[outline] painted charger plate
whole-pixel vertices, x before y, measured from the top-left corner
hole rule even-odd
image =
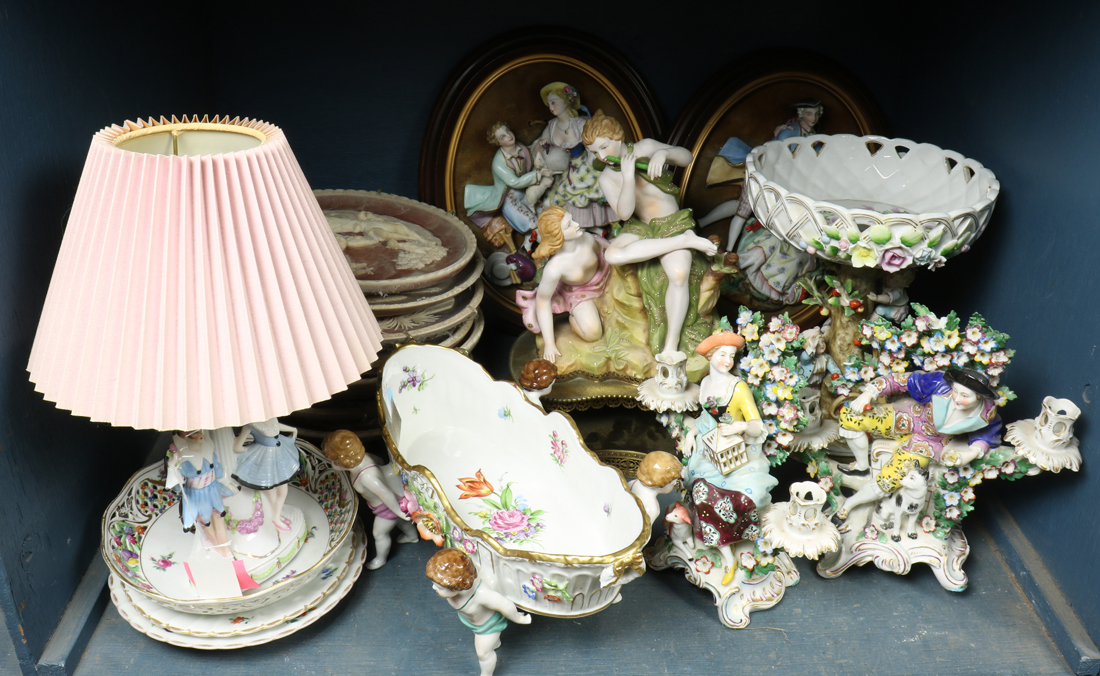
[[[479,308],[476,315],[473,326],[470,331],[465,337],[461,345],[457,348],[468,352],[472,351],[479,341],[484,330],[485,324],[484,316]]]
[[[122,617],[138,631],[156,640],[181,647],[205,650],[217,650],[234,649],[260,645],[285,637],[310,625],[335,607],[340,600],[346,596],[364,568],[367,553],[365,539],[361,527],[357,524],[351,562],[342,575],[338,576],[337,584],[312,608],[304,608],[296,615],[279,624],[251,633],[232,636],[198,637],[166,630],[143,615],[127,596],[127,590],[116,574],[111,574],[108,585],[112,601]]]
[[[369,295],[401,293],[436,284],[457,274],[470,262],[476,251],[476,241],[473,233],[456,217],[436,207],[404,197],[378,192],[354,190],[315,190],[314,194],[330,222],[337,211],[342,221],[353,221],[349,214],[364,212],[397,219],[413,225],[397,233],[394,228],[373,230],[357,240],[345,239],[345,252],[363,292]],[[430,255],[420,258],[411,254],[426,252]],[[372,243],[359,245],[354,243],[376,240]],[[436,258],[440,246],[443,250],[441,256]],[[431,242],[425,235],[429,235],[438,242]]]
[[[180,602],[201,601],[183,566],[183,560],[190,551],[196,535],[182,530],[177,510],[172,509],[164,512],[150,523],[139,554],[143,554],[140,561],[141,572],[152,587],[154,593]],[[261,582],[260,591],[264,591],[284,582],[298,572],[310,569],[325,557],[329,531],[324,511],[312,497],[293,487],[287,494],[286,506],[297,508],[304,517],[306,531],[303,544],[289,561],[275,573]],[[292,532],[281,537],[296,537]]]
[[[293,594],[275,603],[242,614],[202,615],[180,612],[162,605],[142,595],[128,590],[123,591],[137,611],[152,623],[174,633],[206,638],[239,636],[254,633],[274,627],[301,614],[305,609],[314,608],[329,594],[334,590],[353,562],[356,541],[362,538],[361,528],[357,525],[352,537],[344,541],[320,574]]]
[[[390,294],[382,296],[368,295],[367,300],[375,317],[385,317],[411,313],[431,306],[454,297],[472,286],[480,277],[484,268],[484,258],[478,253],[458,274],[451,278],[427,287],[398,294]]]
[[[379,318],[379,325],[382,331],[383,345],[399,342],[422,341],[431,336],[443,333],[462,324],[473,316],[481,302],[484,293],[482,284],[476,284],[450,301],[443,301],[450,304],[444,309],[437,309],[433,306],[415,313],[393,317]]]

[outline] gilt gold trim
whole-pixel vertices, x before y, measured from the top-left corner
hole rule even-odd
[[[470,536],[476,537],[501,556],[555,564],[565,566],[590,565],[611,565],[619,577],[628,567],[638,569],[642,560],[642,549],[649,539],[651,527],[650,519],[639,498],[631,492],[621,471],[602,462],[597,454],[588,448],[574,420],[567,414],[561,414],[571,427],[583,450],[599,464],[615,471],[622,487],[636,502],[643,520],[643,528],[634,541],[624,548],[611,554],[596,556],[578,556],[551,554],[512,549],[503,546],[483,531],[469,527],[452,507],[440,483],[429,469],[422,465],[412,465],[404,458],[388,430],[385,403],[385,382],[381,382],[376,395],[382,434],[393,459],[402,469],[422,474],[430,483],[449,518]],[[407,345],[396,351],[394,355],[412,347],[458,352],[450,348],[427,345]],[[496,381],[478,362],[474,362],[490,381],[511,384],[506,381]],[[524,399],[525,403],[543,412],[542,408]]]

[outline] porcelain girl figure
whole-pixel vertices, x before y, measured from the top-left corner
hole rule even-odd
[[[539,215],[538,226],[543,240],[534,253],[535,260],[547,259],[538,288],[534,291],[516,291],[516,301],[521,310],[525,327],[535,333],[541,333],[544,343],[541,357],[552,362],[560,355],[555,338],[553,317],[555,313],[568,312],[570,326],[580,339],[591,342],[599,339],[603,332],[602,322],[595,302],[606,286],[611,270],[603,254],[608,242],[584,231],[567,210],[561,207],[548,207]]]
[[[461,550],[450,548],[435,553],[426,565],[426,575],[433,583],[433,589],[457,611],[461,622],[475,633],[474,643],[480,667],[480,676],[492,676],[495,670],[497,659],[495,650],[500,646],[500,634],[508,625],[508,620],[520,624],[530,624],[531,616],[519,611],[515,604],[497,592],[482,586],[473,563],[469,556]]]
[[[289,531],[291,527],[290,521],[282,517],[282,509],[288,493],[287,484],[299,469],[299,452],[296,445],[297,429],[281,423],[275,417],[264,422],[250,423],[244,426],[236,439],[233,450],[237,454],[236,471],[232,474],[233,478],[245,487],[266,492],[272,506],[272,522],[278,530]],[[253,443],[246,445],[250,437]]]
[[[694,233],[695,223],[690,209],[681,209],[678,202],[679,188],[671,183],[671,174],[663,172],[665,163],[685,168],[693,161],[690,151],[645,138],[632,145],[625,143],[623,129],[617,121],[598,111],[584,126],[583,139],[586,147],[604,164],[613,156],[620,161],[607,164],[600,175],[600,184],[607,199],[624,226],[607,250],[607,259],[612,265],[639,264],[637,271],[650,321],[650,348],[658,354],[678,351],[684,328],[692,328],[698,318],[698,285],[707,266],[697,260],[693,266],[693,250],[712,257],[717,251],[717,244]],[[636,175],[636,163],[639,158],[648,158],[648,170]]]
[[[375,570],[386,564],[392,544],[390,533],[397,526],[401,531],[397,542],[414,543],[418,541],[417,529],[400,507],[399,501],[402,496],[384,480],[389,469],[378,458],[365,453],[365,448],[357,435],[347,430],[337,430],[326,436],[322,444],[325,454],[336,466],[348,470],[353,478],[352,483],[354,488],[366,501],[375,517],[372,532],[375,546],[376,556],[366,564],[368,569]]]
[[[176,432],[167,457],[166,488],[182,486],[181,515],[184,531],[194,532],[196,523],[200,526],[213,547],[223,557],[233,559],[225,519],[226,510],[223,499],[232,495],[236,492],[220,482],[225,473],[213,441],[206,436],[211,432],[200,430]]]
[[[709,373],[700,384],[699,398],[704,408],[696,422],[696,450],[689,458],[685,473],[685,484],[692,514],[695,537],[706,546],[718,549],[726,570],[723,585],[730,584],[736,571],[732,548],[737,542],[759,538],[761,532],[758,512],[771,504],[770,490],[779,482],[769,474],[769,463],[761,448],[767,433],[749,386],[732,372],[738,349],[744,345],[743,337],[731,331],[719,331],[701,342],[696,350],[710,361]],[[732,443],[733,452],[728,458],[722,454]]]
[[[579,93],[571,86],[562,82],[553,82],[543,87],[540,92],[541,99],[553,116],[532,149],[537,153],[539,144],[566,149],[570,154],[571,158],[568,170],[556,178],[543,200],[543,206],[557,206],[565,208],[583,229],[601,227],[615,220],[614,212],[609,208],[599,184],[599,173],[593,168],[591,155],[586,150],[582,141],[582,132],[587,116],[587,110],[582,106]]]
[[[659,495],[669,493],[676,488],[676,482],[680,477],[684,467],[678,458],[670,453],[662,451],[655,451],[647,454],[640,463],[636,474],[637,478],[629,482],[630,491],[639,497],[650,519],[651,528],[655,526],[660,515]]]
[[[501,215],[515,232],[526,235],[534,229],[536,222],[536,215],[533,205],[528,203],[524,189],[539,184],[549,188],[552,181],[552,170],[535,170],[531,153],[526,147],[517,143],[514,133],[502,122],[497,122],[489,129],[488,138],[490,143],[499,147],[492,160],[493,185],[487,186],[467,184],[464,189],[464,204],[469,218],[482,228],[486,227],[494,216]],[[485,236],[495,246],[504,246],[501,233],[485,230]]]

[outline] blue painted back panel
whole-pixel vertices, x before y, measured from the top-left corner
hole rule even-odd
[[[63,412],[34,392],[26,371],[27,360],[64,227],[92,134],[104,126],[141,115],[208,110],[212,103],[201,49],[189,53],[192,43],[182,37],[201,28],[189,13],[144,6],[138,12],[100,11],[77,2],[55,7],[45,3],[0,2],[0,242],[0,431],[0,556],[9,587],[0,589],[0,606],[23,663],[37,658],[98,546],[100,517],[106,505],[149,451],[152,435],[92,424]],[[73,317],[73,331],[80,332],[80,317]]]
[[[1035,417],[1045,395],[1072,399],[1084,411],[1076,428],[1085,462],[1082,471],[996,485],[1008,508],[1040,555],[1095,640],[1100,636],[1100,544],[1096,496],[1100,494],[1095,401],[1100,400],[1100,302],[1097,298],[1100,200],[1100,137],[1094,130],[1100,119],[1100,47],[1100,6],[1076,2],[1056,13],[1000,7],[994,12],[955,10],[952,21],[965,31],[934,30],[925,48],[904,62],[901,77],[910,103],[889,111],[896,130],[913,138],[947,147],[976,158],[995,172],[1002,183],[1002,198],[988,230],[972,251],[950,261],[948,266],[919,280],[915,297],[943,311],[951,306],[982,312],[993,326],[1010,334],[1017,354],[1003,381],[1020,395],[1006,410],[1006,420]]]

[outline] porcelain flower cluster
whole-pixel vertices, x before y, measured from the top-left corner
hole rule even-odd
[[[964,327],[954,311],[943,317],[938,317],[922,304],[912,303],[912,314],[899,324],[877,315],[872,319],[861,322],[860,346],[874,351],[871,355],[851,358],[843,364],[841,377],[825,381],[827,390],[838,396],[849,396],[860,384],[889,373],[901,373],[920,370],[940,371],[953,367],[967,367],[986,373],[999,394],[997,405],[1002,406],[1016,397],[1007,387],[999,386],[999,378],[1016,352],[1006,347],[1009,336],[990,327],[981,315],[975,313]]]
[[[801,430],[807,424],[798,402],[797,394],[807,385],[807,380],[799,366],[799,356],[806,341],[797,324],[791,322],[786,313],[773,317],[765,324],[761,314],[742,307],[737,318],[738,331],[746,342],[739,365],[743,377],[752,390],[769,437],[764,446],[764,450],[773,466],[780,464],[788,457],[787,447],[794,439],[793,433]]]

